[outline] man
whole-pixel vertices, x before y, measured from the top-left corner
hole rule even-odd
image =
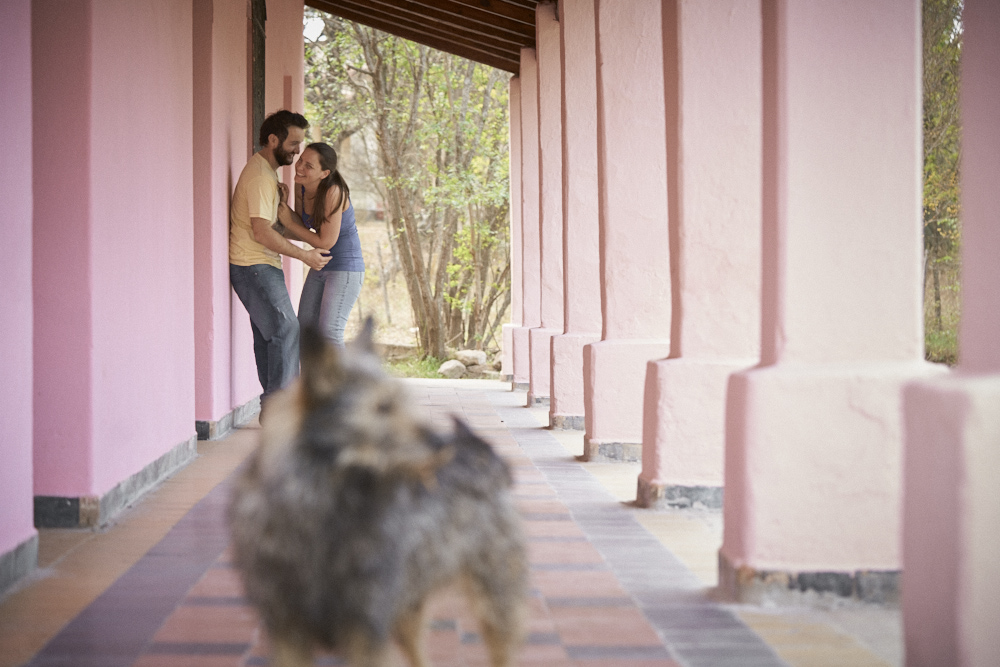
[[[299,325],[286,288],[280,255],[286,255],[300,260],[318,271],[330,260],[320,249],[305,250],[289,242],[274,228],[279,204],[277,168],[291,164],[300,150],[308,123],[302,115],[281,109],[267,117],[260,128],[259,141],[262,147],[245,166],[236,185],[232,201],[230,227],[230,277],[234,289],[250,315],[258,376],[263,389],[262,406],[267,397],[287,384],[297,375],[299,362]]]

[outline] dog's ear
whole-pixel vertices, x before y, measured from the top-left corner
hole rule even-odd
[[[355,348],[369,354],[374,354],[374,333],[375,325],[373,317],[369,315],[365,320],[362,329],[352,343]]]
[[[301,363],[301,374],[303,389],[308,400],[321,399],[332,395],[342,380],[343,372],[338,350],[333,345],[329,344],[316,328],[310,325],[302,328],[300,335]]]

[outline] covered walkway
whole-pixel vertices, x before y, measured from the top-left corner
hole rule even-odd
[[[529,535],[532,575],[529,634],[519,665],[668,666],[901,665],[902,644],[898,610],[841,602],[831,609],[765,609],[719,603],[713,597],[721,532],[721,513],[695,508],[680,511],[637,509],[633,502],[638,464],[582,463],[583,437],[580,431],[549,430],[547,408],[525,408],[526,395],[501,382],[410,380],[413,392],[435,423],[445,424],[453,412],[461,415],[496,446],[515,468],[516,493]],[[0,603],[0,667],[72,665],[76,667],[198,667],[267,665],[267,649],[252,609],[245,604],[236,573],[229,563],[223,515],[231,476],[253,447],[259,430],[253,422],[222,440],[199,442],[199,457],[123,513],[112,525],[100,530],[42,529],[38,570]],[[439,598],[431,615],[430,654],[436,667],[487,664],[475,626],[460,597],[448,593]],[[319,665],[340,664],[330,657],[317,659]]]

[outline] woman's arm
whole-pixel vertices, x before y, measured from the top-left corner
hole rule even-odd
[[[343,209],[333,212],[332,208],[339,196],[339,188],[331,188],[326,194],[327,214],[327,220],[320,228],[318,233],[307,228],[302,224],[301,217],[302,204],[301,198],[297,198],[295,212],[289,207],[285,201],[279,203],[278,217],[288,231],[300,240],[308,243],[316,248],[328,250],[334,246],[339,236]]]

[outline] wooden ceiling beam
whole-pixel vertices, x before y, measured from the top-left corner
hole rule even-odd
[[[468,40],[457,37],[453,34],[445,38],[429,32],[420,26],[384,18],[372,12],[349,7],[341,0],[334,2],[327,0],[307,0],[306,4],[312,7],[383,31],[433,48],[478,62],[515,74],[519,74],[520,54],[519,50],[492,49],[467,44]]]
[[[463,4],[438,2],[433,4],[431,0],[364,0],[363,4],[381,8],[393,12],[405,13],[418,22],[437,22],[463,30],[504,39],[515,42],[521,46],[531,45],[535,39],[535,25],[515,21],[502,16],[489,14],[484,11],[473,11]]]
[[[437,8],[445,11],[470,15],[480,16],[486,13],[488,21],[491,17],[500,16],[530,26],[533,36],[535,25],[535,16],[534,3],[529,0],[530,8],[520,4],[515,4],[498,0],[421,0],[423,4]]]
[[[352,11],[357,15],[381,21],[387,25],[397,26],[433,38],[449,41],[454,41],[460,45],[489,53],[494,52],[518,58],[523,43],[511,41],[488,34],[461,29],[456,26],[444,25],[439,23],[423,21],[418,17],[409,14],[395,13],[389,8],[376,7],[370,0],[322,0],[327,6]],[[366,23],[359,18],[358,22]]]

